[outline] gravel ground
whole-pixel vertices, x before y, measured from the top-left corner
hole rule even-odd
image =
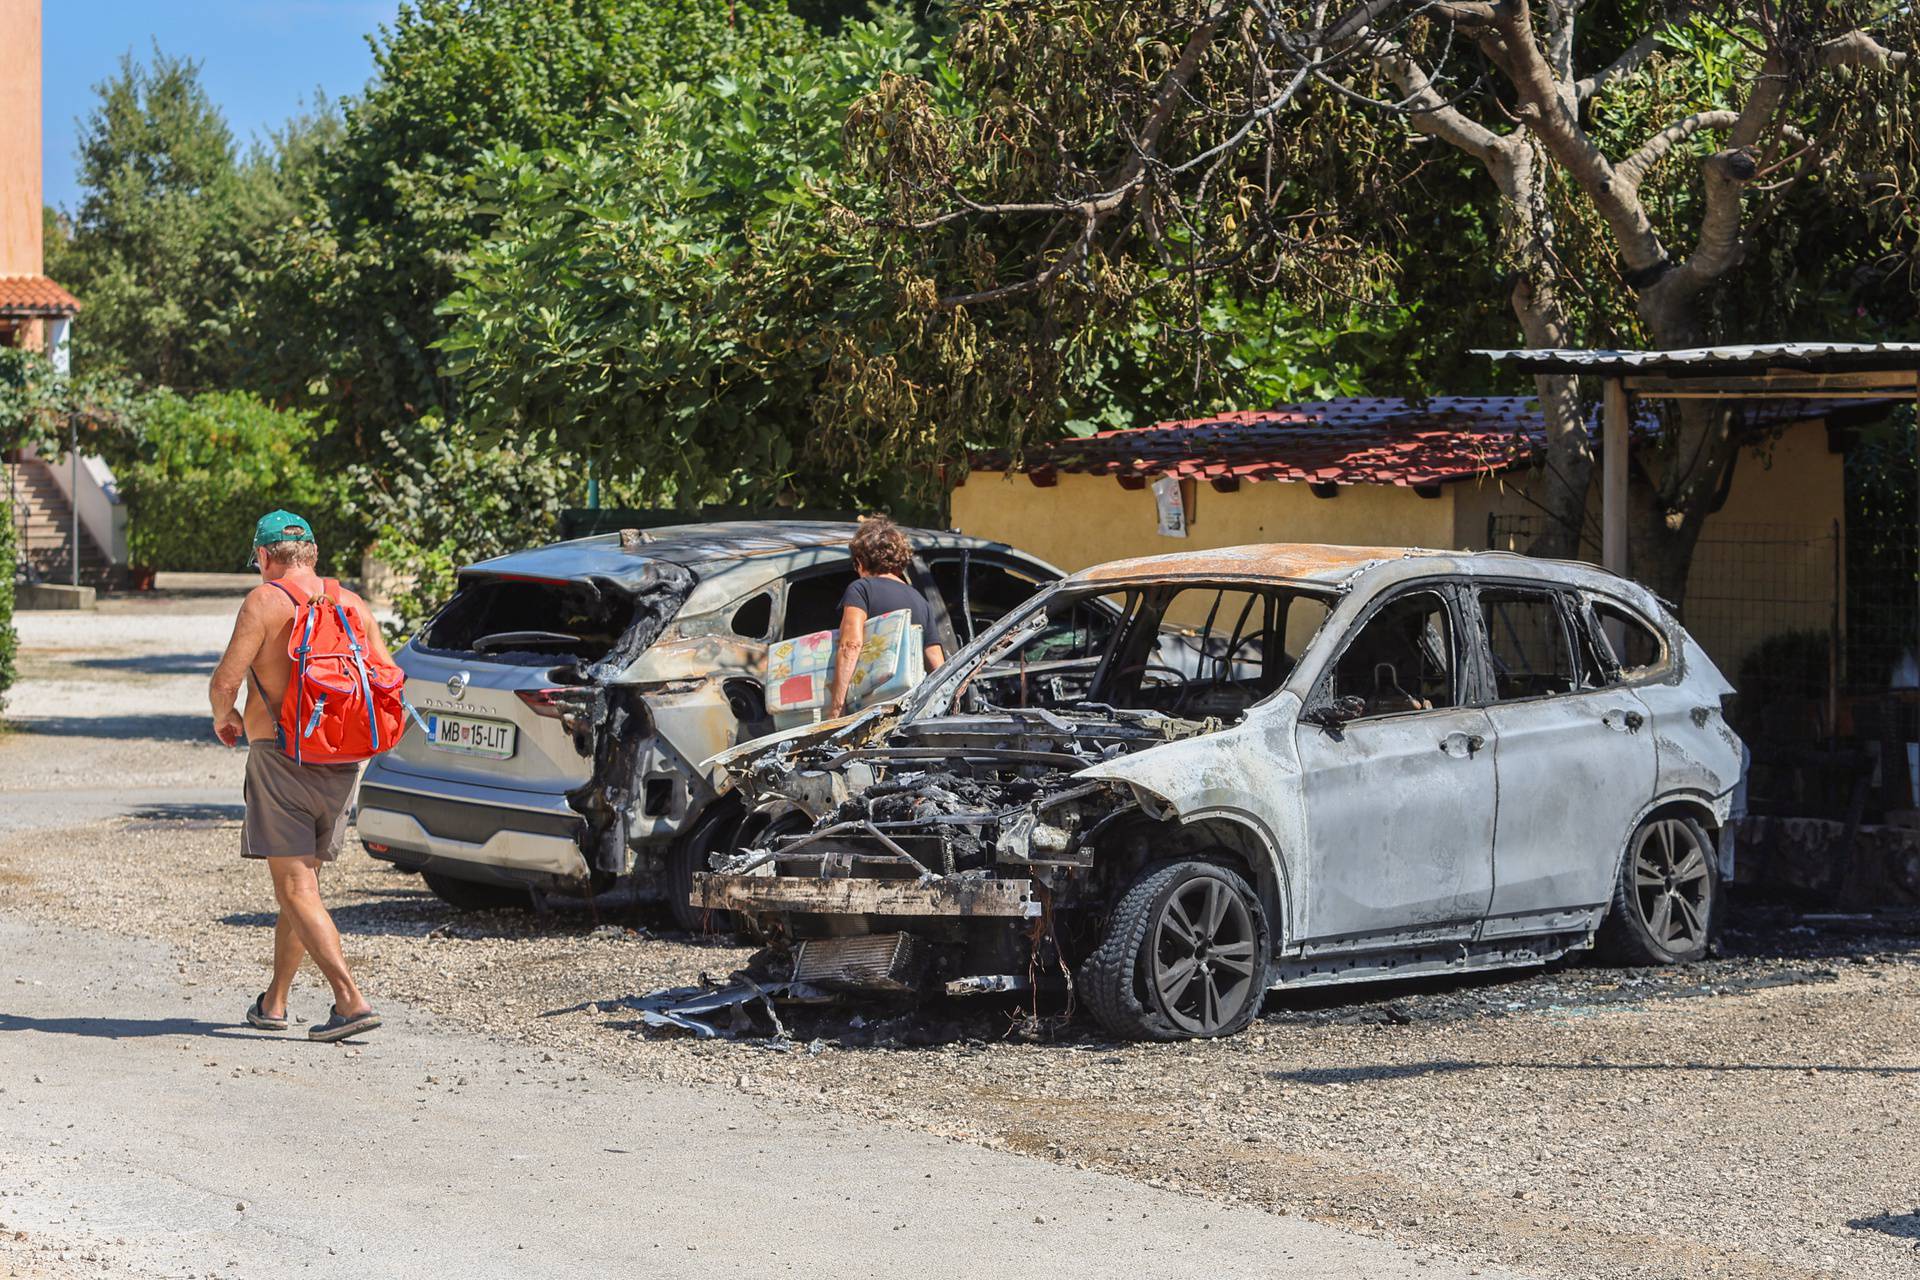
[[[641,1030],[624,1001],[634,994],[731,972],[749,952],[657,933],[629,911],[453,914],[406,876],[353,851],[325,879],[351,957],[370,989],[508,1040],[540,1046],[602,1088],[637,1079],[717,1085],[796,1106],[829,1108],[1413,1243],[1553,1277],[1904,1277],[1920,1274],[1920,938],[1912,921],[1836,922],[1820,928],[1754,908],[1737,913],[1720,960],[1680,972],[1570,966],[1522,977],[1276,997],[1248,1035],[1220,1043],[1148,1046],[1107,1043],[1082,1024],[1036,1026],[1014,1002],[941,1006],[910,1016],[820,1010],[792,1019],[792,1041],[703,1042]],[[273,916],[266,876],[237,860],[237,809],[195,800],[54,832],[0,832],[0,911],[168,941],[187,981],[231,988],[237,1015],[262,978]],[[26,730],[0,739],[0,806],[49,785],[216,786],[237,764],[172,718],[151,738],[73,724],[43,734],[48,690],[90,678],[73,650],[109,637],[45,629],[28,617],[28,671],[46,684],[22,686]],[[196,715],[203,673],[169,671],[149,636],[124,640],[151,664],[113,714]],[[199,654],[210,621],[177,617],[179,655]],[[326,999],[315,978],[296,992],[295,1011],[318,1016]]]
[[[353,853],[326,881],[352,960],[375,992],[575,1062],[614,1089],[624,1077],[700,1083],[922,1127],[935,1132],[1559,1276],[1910,1276],[1920,1265],[1920,1179],[1916,1179],[1920,967],[1913,939],[1801,933],[1798,956],[1743,955],[1682,973],[1571,968],[1508,982],[1404,987],[1348,1005],[1326,998],[1276,1000],[1248,1036],[1205,1045],[1116,1046],[1074,1024],[1047,1039],[1022,1028],[1018,1005],[950,1006],[890,1022],[821,1011],[798,1020],[796,1041],[706,1043],[641,1031],[622,998],[737,968],[748,951],[631,930],[633,920],[511,912],[453,915],[405,875]],[[236,860],[237,827],[226,817],[143,818],[0,839],[0,910],[168,940],[187,981],[231,987],[237,1012],[258,985],[272,919],[266,878]],[[326,1005],[316,980],[299,992],[296,1008],[313,1017]]]

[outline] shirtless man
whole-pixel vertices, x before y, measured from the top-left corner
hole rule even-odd
[[[243,599],[230,642],[209,682],[214,734],[228,746],[237,745],[244,734],[247,750],[241,855],[267,862],[279,907],[271,982],[245,1014],[249,1024],[268,1030],[286,1030],[290,987],[304,955],[311,955],[334,992],[331,1017],[308,1028],[310,1040],[333,1041],[373,1029],[381,1023],[348,970],[336,928],[319,896],[318,869],[339,856],[343,841],[359,766],[298,764],[279,746],[278,711],[293,671],[288,645],[298,599],[304,601],[322,592],[322,580],[316,573],[317,547],[308,522],[283,509],[259,519],[252,544],[262,583]],[[367,621],[367,638],[374,657],[390,662],[385,643],[365,601],[342,587],[341,604]],[[240,690],[250,680],[252,688],[243,713],[235,705]]]

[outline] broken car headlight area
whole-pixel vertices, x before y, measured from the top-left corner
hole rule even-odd
[[[1203,724],[1150,714],[1072,716],[1029,710],[898,732],[883,746],[807,750],[762,769],[779,793],[758,811],[769,816],[761,843],[719,860],[714,874],[695,877],[694,905],[736,913],[791,960],[795,995],[851,991],[964,993],[1068,986],[1070,969],[1092,937],[1090,914],[1112,899],[1119,868],[1138,866],[1166,834],[1127,784],[1076,778],[1089,765],[1203,730]]]

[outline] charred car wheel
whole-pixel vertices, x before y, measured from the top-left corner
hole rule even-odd
[[[1718,902],[1718,873],[1712,839],[1691,817],[1656,817],[1640,826],[1629,843],[1610,908],[1599,934],[1600,949],[1607,960],[1632,965],[1665,965],[1704,958],[1713,934]]]
[[[737,803],[722,802],[709,809],[684,838],[674,844],[667,856],[665,883],[666,902],[671,918],[680,929],[693,934],[729,935],[739,931],[740,923],[731,912],[698,908],[690,902],[694,874],[709,870],[709,857],[718,850],[734,848],[745,817]]]
[[[532,902],[527,889],[477,882],[448,876],[425,870],[422,877],[428,888],[446,904],[460,910],[480,910],[526,908]]]
[[[1079,985],[1095,1017],[1111,1035],[1159,1040],[1224,1036],[1242,1031],[1259,1011],[1267,986],[1270,945],[1269,927],[1257,896],[1242,876],[1224,866],[1209,862],[1185,861],[1148,868],[1134,881],[1113,909],[1098,947],[1081,966]]]

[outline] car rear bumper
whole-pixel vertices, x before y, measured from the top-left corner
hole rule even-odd
[[[362,783],[355,826],[363,842],[385,848],[368,850],[371,855],[413,869],[440,871],[456,877],[490,883],[550,885],[578,885],[589,880],[589,870],[577,840],[585,822],[565,804],[564,796],[554,796],[552,805],[516,807],[480,802],[463,797],[407,790],[378,783]]]

